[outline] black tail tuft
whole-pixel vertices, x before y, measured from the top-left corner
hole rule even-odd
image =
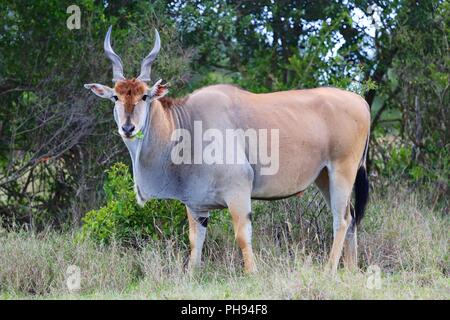
[[[364,215],[365,208],[368,201],[369,193],[369,183],[367,173],[365,166],[361,166],[358,170],[354,186],[355,194],[355,210],[354,217],[357,226],[362,219]]]

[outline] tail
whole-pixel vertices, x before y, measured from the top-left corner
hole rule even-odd
[[[355,199],[354,220],[357,226],[362,219],[364,215],[366,205],[368,201],[369,193],[369,183],[367,173],[365,166],[361,166],[358,170],[354,186],[355,194]]]
[[[360,168],[358,169],[354,185],[355,197],[355,205],[354,212],[352,212],[354,219],[353,221],[358,225],[362,219],[364,215],[366,205],[368,201],[369,195],[369,184],[367,172],[365,163],[366,161],[368,146],[369,138],[367,138],[366,146]]]

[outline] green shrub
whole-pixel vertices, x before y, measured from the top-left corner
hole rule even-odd
[[[150,238],[156,240],[169,237],[173,238],[179,236],[185,242],[187,238],[187,222],[185,208],[180,202],[173,200],[151,200],[147,202],[143,208],[137,204],[133,187],[133,180],[128,168],[125,164],[119,162],[113,165],[107,172],[107,178],[104,188],[106,195],[106,205],[97,210],[88,211],[82,220],[83,224],[82,230],[80,235],[82,240],[88,237],[102,243],[108,243],[113,239],[125,244],[133,244],[137,240],[148,239]]]

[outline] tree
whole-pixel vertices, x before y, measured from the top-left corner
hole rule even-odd
[[[140,61],[153,46],[153,28],[157,27],[160,31],[163,47],[156,63],[154,77],[160,74],[176,88],[188,74],[189,54],[180,47],[175,29],[164,13],[165,2],[122,1],[121,5],[92,1],[83,1],[81,5],[82,23],[80,30],[69,30],[66,26],[66,8],[70,3],[65,4],[58,1],[37,1],[32,3],[5,1],[0,4],[1,28],[0,71],[0,213],[4,221],[26,222],[38,228],[47,223],[61,224],[71,220],[77,224],[86,210],[94,207],[103,196],[101,187],[105,169],[119,158],[126,157],[126,150],[116,132],[115,124],[112,118],[111,105],[99,102],[83,88],[83,84],[91,82],[111,83],[111,66],[103,51],[103,39],[108,26],[114,24],[114,47],[123,57],[126,75],[136,74]]]

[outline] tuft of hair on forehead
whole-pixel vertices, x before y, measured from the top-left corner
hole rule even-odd
[[[116,93],[119,97],[124,102],[125,110],[128,114],[129,113],[133,112],[134,106],[140,98],[148,89],[147,85],[143,82],[134,78],[132,79],[128,79],[121,81],[116,82],[114,89],[115,89]]]
[[[138,96],[142,95],[146,92],[147,88],[147,85],[143,82],[134,78],[132,79],[128,79],[121,81],[116,82],[114,90],[120,95],[125,95]]]

